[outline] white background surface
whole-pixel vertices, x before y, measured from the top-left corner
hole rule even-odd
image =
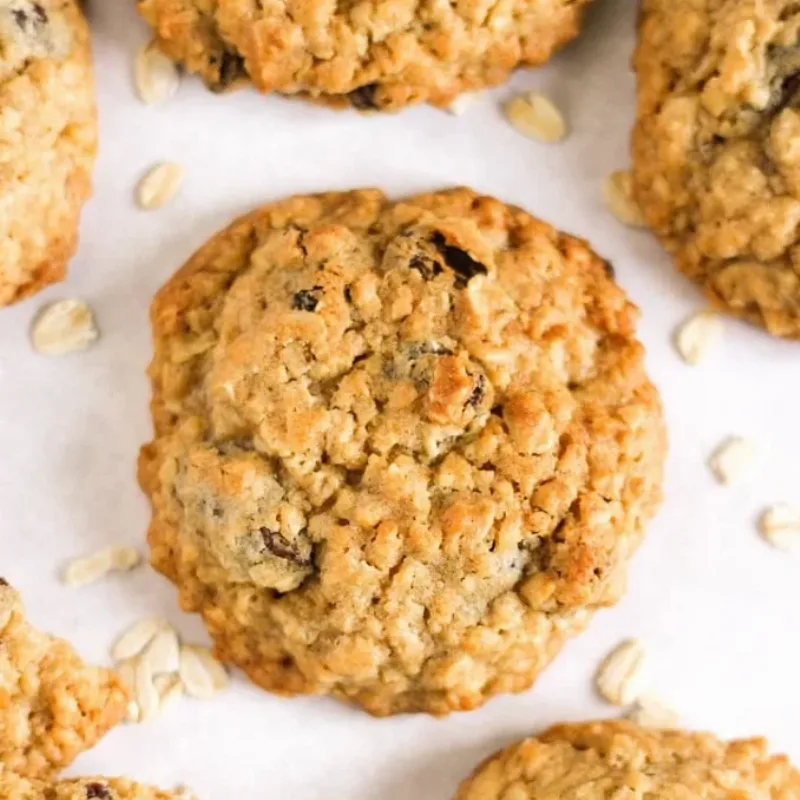
[[[142,546],[149,512],[134,480],[137,449],[149,436],[149,389],[144,373],[151,352],[147,308],[153,292],[204,240],[233,216],[286,194],[373,184],[395,195],[464,183],[522,206],[569,231],[586,237],[615,265],[619,279],[643,310],[641,335],[649,350],[649,370],[663,392],[672,437],[665,503],[632,567],[629,593],[617,608],[599,614],[588,632],[572,642],[532,692],[493,700],[481,710],[437,720],[420,715],[378,720],[329,699],[278,699],[253,688],[238,674],[231,690],[210,703],[183,701],[150,725],[119,728],[77,762],[70,774],[125,774],[167,787],[185,781],[205,800],[254,797],[306,800],[449,800],[458,782],[477,761],[504,743],[556,721],[615,714],[592,695],[591,675],[601,657],[623,637],[641,636],[649,646],[658,688],[681,713],[686,724],[730,736],[762,733],[800,762],[800,559],[773,551],[759,539],[754,524],[762,507],[774,501],[800,502],[800,344],[779,341],[729,320],[723,345],[708,364],[692,369],[678,360],[670,341],[674,326],[704,302],[695,289],[675,273],[649,234],[624,228],[604,211],[601,196],[602,179],[611,169],[627,166],[627,143],[633,110],[633,80],[629,70],[635,9],[630,0],[599,0],[589,15],[585,34],[544,69],[517,73],[511,84],[485,95],[460,119],[422,107],[394,116],[363,117],[248,92],[218,98],[186,79],[177,98],[155,109],[138,103],[131,86],[132,56],[147,34],[128,0],[95,0],[92,7],[102,133],[95,197],[85,209],[82,245],[66,283],[0,315],[0,571],[22,590],[33,622],[71,639],[85,657],[104,662],[110,641],[127,623],[145,615],[165,615],[189,640],[206,641],[199,621],[179,613],[174,588],[148,568],[77,591],[58,584],[63,561],[113,542]],[[103,334],[99,344],[84,354],[49,360],[32,352],[26,332],[35,310],[47,300],[81,296],[95,307]],[[571,135],[565,143],[547,146],[524,139],[503,121],[500,103],[515,91],[533,88],[549,92],[570,119]],[[715,445],[728,434],[750,435],[760,447],[759,472],[741,488],[723,489],[711,477],[704,461]],[[132,191],[143,170],[159,160],[177,160],[188,170],[180,196],[159,212],[138,211]]]

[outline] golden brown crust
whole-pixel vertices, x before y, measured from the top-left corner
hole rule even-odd
[[[0,306],[16,302],[63,278],[67,263],[76,249],[80,211],[91,190],[91,172],[96,151],[97,130],[88,27],[76,0],[11,0],[0,9],[0,191],[4,205],[0,220]]]
[[[708,734],[644,729],[626,721],[615,721],[556,726],[541,736],[528,739],[511,746],[484,762],[460,788],[455,800],[604,800],[611,798],[622,800],[687,800],[692,797],[713,800],[796,800],[800,797],[800,775],[784,756],[769,756],[763,739],[722,742]]]
[[[191,800],[191,796],[181,790],[173,792],[165,791],[135,783],[123,778],[112,778],[96,777],[73,779],[50,782],[20,776],[7,769],[0,762],[0,797],[4,800]]]
[[[154,29],[163,49],[218,91],[251,81],[262,92],[303,93],[320,99],[345,100],[360,109],[396,109],[419,101],[445,106],[461,92],[499,84],[516,66],[541,64],[559,47],[576,36],[586,0],[516,0],[501,4],[488,4],[479,0],[462,0],[458,3],[421,3],[417,0],[370,0],[358,3],[332,3],[327,0],[289,0],[258,5],[251,0],[222,0],[213,4],[197,0],[139,0],[139,11]]]
[[[156,351],[150,370],[156,438],[141,451],[140,482],[154,504],[149,539],[154,565],[178,584],[184,608],[202,612],[221,658],[236,663],[269,690],[287,693],[329,693],[356,701],[375,714],[476,708],[494,693],[524,690],[595,608],[615,601],[631,554],[659,500],[665,441],[659,396],[643,371],[642,347],[635,339],[636,310],[607,275],[608,266],[585,245],[518,210],[464,188],[391,202],[375,190],[290,198],[243,217],[211,240],[161,289],[151,309]]]
[[[0,580],[0,764],[11,772],[34,778],[45,778],[69,764],[82,751],[91,747],[124,716],[128,700],[127,691],[111,670],[85,666],[67,642],[41,633],[26,622],[17,593]]]
[[[763,326],[777,336],[800,338],[800,150],[795,146],[800,132],[800,107],[798,41],[800,12],[790,0],[643,0],[635,65],[638,78],[638,110],[633,142],[635,192],[647,221],[673,256],[678,269],[700,285],[718,306]]]

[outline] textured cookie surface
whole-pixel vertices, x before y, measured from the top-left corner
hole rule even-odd
[[[4,800],[191,800],[191,796],[184,791],[168,792],[134,783],[126,779],[97,777],[49,782],[23,777],[3,768],[0,763],[0,797]]]
[[[609,268],[584,243],[495,200],[461,189],[390,203],[378,190],[293,198],[254,212],[215,237],[162,289],[151,308],[156,351],[151,367],[156,440],[142,450],[139,476],[155,510],[149,536],[153,563],[179,586],[184,608],[202,611],[221,658],[239,664],[258,683],[273,691],[328,693],[355,700],[377,715],[420,709],[439,713],[475,707],[494,693],[527,688],[569,635],[582,628],[594,608],[614,601],[621,590],[626,565],[658,500],[664,444],[660,401],[643,370],[642,348],[635,338],[636,310],[608,276]]]
[[[638,76],[638,111],[634,142],[634,171],[637,196],[647,221],[674,257],[678,269],[700,284],[717,304],[782,336],[800,338],[800,146],[800,50],[798,44],[800,9],[790,0],[643,0],[635,66]]]
[[[112,671],[85,666],[71,647],[65,642],[42,633],[26,622],[17,592],[0,580],[0,762],[9,772],[36,778],[49,776],[52,772],[66,766],[82,751],[92,746],[124,716],[128,699],[125,691]]]
[[[262,91],[336,96],[361,109],[390,109],[425,101],[444,106],[460,92],[501,83],[518,64],[542,64],[555,49],[576,36],[585,0],[512,0],[502,3],[488,3],[483,0],[431,2],[416,0],[368,0],[333,3],[328,0],[284,0],[260,4],[250,0],[139,0],[139,10],[154,29],[163,49],[193,72],[198,72],[212,89],[220,90],[249,81]]]
[[[722,742],[710,735],[675,731],[646,730],[627,722],[598,722],[586,724],[556,726],[540,737],[527,739],[501,752],[482,764],[460,788],[455,800],[798,800],[800,796],[800,773],[782,756],[769,756],[763,739]]]
[[[77,229],[81,206],[90,193],[90,175],[96,148],[96,122],[87,25],[75,0],[0,0],[0,306],[9,304],[61,279],[77,244]]]

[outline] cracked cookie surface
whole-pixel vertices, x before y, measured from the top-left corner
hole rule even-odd
[[[800,49],[798,45],[800,10],[789,0],[643,0],[639,28],[639,41],[634,63],[638,79],[638,111],[633,146],[635,192],[645,218],[673,256],[678,269],[700,285],[718,305],[781,336],[800,339],[800,165]]]
[[[263,4],[247,0],[221,0],[213,4],[198,0],[139,0],[139,10],[155,32],[162,48],[190,71],[198,73],[214,91],[250,82],[263,92],[301,93],[330,101],[348,102],[358,109],[396,109],[419,101],[445,106],[461,92],[497,85],[517,66],[542,64],[558,48],[577,34],[586,0],[513,0],[503,3],[463,0],[456,3],[425,0],[373,0],[337,2],[326,0],[284,0]]]
[[[97,777],[74,779],[68,779],[50,782],[23,777],[5,769],[0,762],[0,796],[5,800],[190,800],[191,796],[184,791],[165,791],[135,783],[123,778],[105,778]]]
[[[569,636],[583,628],[595,608],[612,603],[622,591],[626,566],[659,499],[665,440],[659,396],[643,372],[643,349],[635,338],[636,309],[609,277],[610,267],[582,242],[494,199],[459,189],[392,202],[376,190],[290,198],[241,218],[211,240],[159,291],[151,311],[156,351],[151,367],[155,440],[141,450],[140,480],[154,507],[149,539],[153,564],[178,585],[183,608],[202,612],[220,657],[243,668],[257,684],[280,693],[330,693],[359,703],[376,715],[422,710],[440,714],[478,706],[493,694],[527,689]]]
[[[18,594],[0,579],[0,765],[10,772],[34,778],[44,778],[72,762],[82,751],[91,747],[124,716],[128,700],[127,692],[111,670],[86,666],[67,642],[38,631],[25,620]],[[0,787],[4,781],[0,772]]]
[[[527,739],[504,750],[484,762],[460,788],[455,800],[604,800],[609,797],[624,800],[687,800],[692,797],[707,800],[757,800],[800,800],[800,774],[784,756],[770,756],[764,739],[723,742],[709,734],[643,729],[625,720],[556,726],[538,737]]]
[[[76,0],[0,0],[0,196],[3,202],[0,217],[0,306],[13,303],[64,277],[67,263],[76,249],[80,209],[90,193],[90,178],[96,150],[96,121],[88,28]]]

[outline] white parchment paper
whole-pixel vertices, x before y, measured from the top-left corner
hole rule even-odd
[[[184,781],[206,800],[285,798],[296,800],[449,800],[461,778],[491,750],[553,722],[615,714],[592,694],[592,674],[600,658],[623,637],[640,636],[649,646],[656,685],[689,726],[711,729],[724,736],[763,734],[800,763],[800,560],[768,548],[755,533],[758,514],[767,503],[800,500],[800,345],[773,340],[755,329],[728,320],[723,344],[708,364],[693,369],[680,362],[670,343],[674,326],[704,303],[698,292],[671,269],[667,258],[647,233],[624,228],[605,212],[600,191],[605,174],[626,164],[633,107],[633,80],[629,69],[636,6],[629,0],[597,0],[583,36],[542,70],[519,72],[509,85],[482,95],[462,118],[421,107],[393,116],[364,117],[248,92],[218,98],[187,78],[174,101],[146,108],[134,96],[131,79],[133,53],[148,36],[129,0],[94,0],[91,8],[103,135],[94,197],[84,212],[82,246],[65,283],[0,314],[0,571],[22,590],[33,622],[71,639],[86,658],[105,662],[111,640],[126,624],[147,614],[167,617],[189,640],[206,641],[200,622],[179,612],[173,587],[148,569],[76,591],[58,584],[63,561],[113,542],[142,546],[149,512],[135,482],[136,449],[149,438],[149,389],[144,373],[151,352],[147,310],[153,292],[200,244],[235,215],[290,193],[376,184],[395,196],[462,183],[520,205],[590,242],[615,264],[618,278],[642,309],[641,335],[649,350],[649,370],[663,392],[672,435],[665,504],[632,566],[629,594],[616,608],[599,614],[587,634],[573,641],[533,691],[494,700],[479,711],[438,720],[418,715],[378,721],[331,699],[279,699],[254,689],[237,673],[231,690],[210,703],[182,701],[152,724],[119,728],[77,762],[70,774],[125,774],[166,787]],[[35,310],[47,300],[73,296],[87,299],[97,311],[103,337],[91,351],[58,360],[33,353],[26,332]],[[571,136],[559,146],[525,140],[502,119],[501,102],[516,90],[546,91],[567,115]],[[712,449],[730,433],[752,437],[759,447],[759,465],[754,478],[733,490],[716,485],[704,462]],[[179,161],[188,175],[180,194],[160,212],[138,211],[132,192],[144,170],[162,159]]]

